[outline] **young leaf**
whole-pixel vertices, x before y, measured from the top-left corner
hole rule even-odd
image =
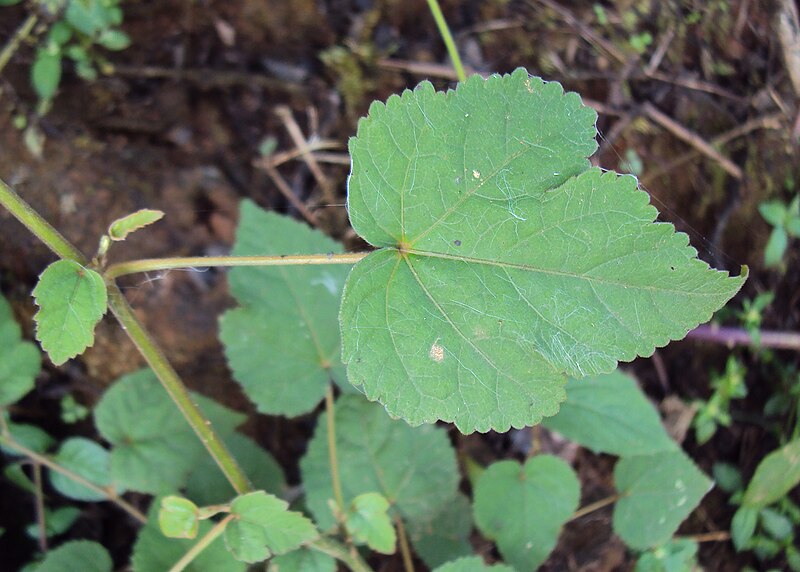
[[[61,54],[57,49],[56,51],[41,48],[37,50],[36,58],[31,68],[31,82],[40,100],[50,100],[55,94],[60,82],[62,70],[61,69],[62,59]]]
[[[106,311],[107,293],[103,278],[96,272],[83,266],[72,260],[65,259],[52,263],[41,275],[33,293],[36,303],[40,308],[34,317],[37,325],[36,336],[54,364],[59,365],[82,352],[94,343],[94,328]]]
[[[577,508],[580,497],[580,484],[572,468],[562,460],[550,455],[540,455],[530,459],[522,466],[515,461],[496,462],[489,466],[480,478],[475,489],[474,510],[476,525],[486,537],[495,541],[503,558],[518,570],[534,570],[545,561],[555,546],[562,526]]]
[[[224,535],[227,548],[237,560],[251,563],[263,561],[272,554],[282,554],[295,549],[301,545],[317,538],[319,534],[313,523],[300,513],[287,510],[288,503],[262,491],[258,491],[237,497],[231,504],[231,513],[238,517],[227,525]]]
[[[146,209],[142,209],[133,213],[120,218],[111,223],[108,229],[108,236],[114,241],[124,241],[130,233],[152,224],[163,218],[165,212],[158,210]]]
[[[176,496],[169,496],[162,498],[158,515],[158,522],[160,529],[164,535],[170,538],[185,538],[192,539],[196,537],[199,531],[199,509],[194,503],[187,499]]]
[[[40,371],[41,361],[39,352],[34,344],[22,340],[20,326],[14,321],[11,307],[5,299],[0,294],[0,407],[6,406],[16,402],[33,389],[35,378]]]
[[[268,565],[267,572],[335,572],[336,568],[336,561],[331,557],[323,553],[303,548],[271,558]]]
[[[100,487],[105,487],[112,484],[110,469],[110,456],[108,451],[95,442],[85,438],[75,437],[64,441],[54,459],[58,464],[84,478],[88,481]],[[91,490],[56,471],[50,471],[50,480],[53,487],[66,497],[83,501],[99,501],[106,500],[105,496]]]
[[[424,521],[420,520],[408,524],[408,535],[418,556],[432,569],[451,560],[470,555],[473,551],[468,539],[473,527],[472,512],[469,500],[464,494],[458,492],[442,509],[439,513]]]
[[[491,572],[514,572],[513,568],[502,564],[492,565],[486,565],[481,557],[477,556],[465,557],[442,565],[434,570],[434,572],[482,572],[486,571]]]
[[[235,431],[224,439],[226,445],[255,488],[282,496],[287,487],[282,468],[272,456],[251,439]],[[191,471],[186,487],[186,496],[201,506],[227,503],[237,494],[214,460],[209,455],[203,455],[198,463]]]
[[[111,474],[116,487],[156,494],[175,492],[184,485],[190,471],[206,453],[203,445],[169,399],[150,369],[145,369],[122,377],[105,393],[94,412],[95,423],[101,435],[113,445],[111,456]],[[246,418],[243,414],[230,410],[210,399],[193,393],[194,399],[223,438],[231,433]]]
[[[379,249],[354,266],[345,286],[341,311],[343,357],[351,382],[413,425],[440,420],[453,421],[462,432],[528,426],[556,413],[564,397],[565,374],[578,377],[613,371],[618,361],[647,355],[704,321],[738,291],[745,279],[709,269],[671,224],[654,223],[658,213],[632,177],[590,169],[587,157],[596,149],[595,111],[583,106],[576,93],[565,94],[559,84],[544,82],[521,69],[507,76],[473,77],[447,93],[436,93],[429,82],[372,106],[349,145],[353,164],[348,187],[348,207],[354,230]]]
[[[775,227],[772,231],[764,251],[764,263],[766,267],[771,268],[779,266],[788,246],[789,239],[786,230],[782,227]]]
[[[160,499],[154,499],[148,515],[148,522],[140,531],[133,549],[131,563],[134,572],[163,572],[170,569],[198,540],[168,538],[161,532],[158,522]],[[245,572],[246,565],[233,559],[226,549],[222,538],[217,538],[200,553],[184,570],[188,572]],[[214,525],[208,521],[200,521],[197,537],[202,538]]]
[[[678,447],[665,431],[658,413],[642,392],[634,379],[618,370],[610,374],[599,375],[579,380],[569,379],[566,388],[569,399],[562,404],[558,413],[553,417],[543,420],[543,425],[594,451],[624,456],[653,453],[664,450],[674,450]]]
[[[615,485],[621,497],[614,508],[613,519],[613,529],[630,548],[642,550],[668,542],[682,521],[690,514],[713,485],[710,481],[681,450],[623,458],[618,461],[614,473]]]
[[[71,527],[78,518],[81,512],[77,507],[66,506],[51,510],[45,507],[45,533],[48,539],[64,533]],[[30,525],[26,529],[26,533],[31,539],[39,539],[39,525],[35,523]]]
[[[745,492],[743,500],[743,505],[756,508],[762,508],[780,499],[800,482],[800,438],[792,441],[780,449],[772,452],[760,462]]]
[[[759,509],[742,505],[735,513],[731,523],[731,535],[732,541],[737,551],[742,551],[748,548],[750,541],[754,535],[758,520]]]
[[[43,562],[35,567],[35,572],[111,572],[113,568],[113,563],[105,548],[96,542],[86,541],[74,541],[66,543],[55,549],[48,552]]]
[[[674,539],[665,544],[643,554],[637,562],[634,572],[689,572],[697,569],[697,561],[698,543],[690,539]]]
[[[260,412],[295,416],[312,410],[323,397],[330,380],[345,381],[345,373],[340,361],[340,335],[336,317],[342,288],[349,269],[339,266],[288,266],[268,268],[234,268],[229,275],[231,291],[241,306],[225,313],[220,321],[220,336],[233,374]],[[246,200],[241,203],[241,217],[233,254],[237,255],[342,252],[342,246],[319,232],[289,218],[262,210],[251,201]]]
[[[444,429],[432,426],[411,428],[406,423],[390,419],[383,408],[368,402],[359,396],[349,395],[337,399],[335,410],[337,455],[345,505],[349,505],[357,495],[369,492],[380,492],[408,523],[426,522],[441,511],[456,493],[459,476],[454,452]],[[306,454],[300,465],[308,507],[322,531],[336,525],[328,503],[334,497],[329,460],[328,437],[326,414],[322,414]]]
[[[351,534],[356,542],[367,544],[371,549],[384,554],[393,554],[396,549],[397,537],[391,519],[388,514],[390,505],[386,498],[378,493],[364,493],[354,498],[345,516],[347,529]]]

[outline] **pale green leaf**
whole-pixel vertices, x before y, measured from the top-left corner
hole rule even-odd
[[[572,468],[561,459],[548,455],[540,455],[529,459],[523,466],[515,461],[500,461],[489,466],[479,479],[474,495],[475,522],[485,537],[495,541],[504,560],[519,570],[534,570],[545,561],[555,546],[562,526],[576,510],[580,497],[580,484]]]
[[[619,362],[647,355],[706,320],[738,291],[745,279],[709,269],[671,224],[654,223],[658,213],[634,178],[589,168],[588,156],[596,149],[595,111],[583,106],[576,93],[565,94],[558,83],[545,83],[520,69],[507,76],[473,77],[447,93],[436,93],[429,82],[372,106],[350,143],[352,166],[348,189],[348,207],[354,230],[379,249],[354,266],[345,286],[341,311],[343,357],[350,381],[389,411],[415,425],[438,420],[452,421],[463,431],[501,430],[533,424],[557,412],[567,374],[576,377],[611,372]]]
[[[771,508],[763,508],[759,513],[760,522],[764,530],[774,539],[781,542],[789,539],[793,532],[793,523],[787,516]]]
[[[578,380],[570,379],[566,386],[568,398],[555,416],[544,420],[543,425],[594,451],[624,456],[652,453],[663,450],[673,450],[678,447],[665,431],[658,413],[642,392],[633,378],[619,371],[595,376]]]
[[[34,568],[35,572],[111,572],[113,568],[113,563],[106,549],[98,543],[89,541],[72,541],[64,544],[55,549],[48,552],[43,562]]]
[[[396,549],[397,536],[388,511],[390,506],[386,498],[378,493],[364,493],[354,498],[349,509],[345,515],[347,529],[356,542],[366,544],[373,550],[385,554],[393,554]]]
[[[335,572],[336,568],[336,561],[332,557],[317,551],[310,550],[306,548],[301,548],[283,555],[274,556],[270,560],[267,568],[268,572]]]
[[[642,550],[667,542],[684,519],[690,514],[713,485],[710,481],[681,450],[622,458],[618,461],[614,473],[615,485],[621,497],[615,506],[613,516],[613,529],[629,547]]]
[[[250,563],[263,561],[271,555],[287,553],[312,540],[317,538],[319,534],[313,523],[301,513],[287,510],[288,503],[262,491],[258,491],[237,497],[231,504],[231,513],[237,517],[227,525],[224,535],[227,548],[236,559]]]
[[[63,442],[54,458],[55,462],[99,487],[106,487],[112,484],[110,469],[110,456],[108,451],[95,442],[85,438],[75,437]],[[76,500],[87,501],[105,501],[107,496],[94,491],[56,471],[49,471],[52,486],[65,496]]]
[[[470,534],[473,528],[472,511],[469,500],[463,493],[458,492],[454,497],[447,502],[440,512],[428,520],[409,523],[408,530],[409,539],[412,543],[415,551],[419,556],[431,569],[451,560],[472,554],[473,550],[469,541]]]
[[[163,218],[165,212],[158,210],[144,209],[135,212],[120,218],[111,223],[108,229],[108,236],[115,241],[124,241],[130,233],[152,224]]]
[[[207,453],[201,442],[150,370],[146,369],[121,377],[105,394],[94,411],[95,423],[102,436],[113,445],[111,456],[111,472],[115,486],[131,490],[156,494],[175,492],[185,484],[189,473]],[[246,420],[244,415],[226,408],[212,400],[196,394],[192,394],[194,400],[223,438],[233,432],[234,428]]]
[[[94,328],[106,311],[107,293],[103,279],[98,273],[71,260],[60,260],[49,265],[39,278],[39,282],[33,292],[36,303],[40,308],[34,317],[37,325],[36,336],[54,364],[59,365],[82,352],[94,343]]]
[[[122,50],[130,46],[131,41],[128,35],[120,30],[113,29],[109,29],[102,32],[96,41],[105,48],[109,50],[116,51]]]
[[[70,0],[65,15],[66,20],[76,29],[87,36],[92,36],[109,25],[106,19],[106,11],[103,6],[103,0]]]
[[[740,506],[735,513],[731,523],[731,535],[732,541],[737,551],[745,550],[748,546],[755,532],[758,520],[759,509],[747,506]]]
[[[766,267],[771,268],[779,266],[787,249],[789,239],[786,230],[782,227],[774,227],[771,233],[764,251],[764,263]]]
[[[158,515],[158,521],[159,527],[163,534],[170,538],[185,538],[192,539],[196,537],[199,531],[199,507],[189,500],[178,496],[167,496],[161,499],[160,507]]]
[[[17,424],[6,420],[6,424],[11,435],[16,442],[38,453],[44,453],[52,446],[55,441],[49,434],[37,426],[26,424]],[[10,455],[20,455],[20,452],[10,447],[0,445],[0,449]]]
[[[435,569],[434,572],[514,572],[514,569],[509,566],[503,564],[491,565],[486,565],[482,558],[477,555],[472,557],[466,557],[450,562],[444,564]]]
[[[643,554],[637,562],[634,572],[692,572],[697,569],[697,561],[698,543],[690,539],[673,539],[667,543]]]
[[[800,438],[792,441],[783,447],[767,455],[759,464],[755,473],[749,483],[743,499],[743,504],[750,507],[762,508],[778,500],[800,483]]]
[[[45,507],[45,515],[44,519],[45,525],[45,533],[48,538],[54,537],[64,533],[70,528],[79,517],[81,512],[78,508],[70,506],[65,506],[52,510]],[[34,523],[26,527],[26,534],[33,539],[38,540],[40,532],[38,524]]]
[[[340,359],[340,337],[337,316],[341,292],[349,268],[337,265],[256,267],[233,268],[229,275],[231,291],[241,306],[225,313],[220,321],[220,336],[233,374],[260,412],[295,416],[312,410],[323,397],[330,380],[344,381],[345,375]],[[260,255],[342,253],[342,246],[321,233],[287,217],[262,210],[251,201],[246,200],[241,203],[241,216],[233,255]]]
[[[368,402],[359,396],[349,395],[338,398],[335,407],[337,455],[345,505],[349,505],[356,496],[369,492],[380,492],[392,505],[392,515],[396,511],[409,523],[428,521],[442,510],[456,492],[459,479],[455,455],[446,433],[442,428],[431,426],[412,428],[404,422],[390,419],[382,407]],[[302,481],[306,491],[307,506],[322,530],[327,530],[336,524],[328,502],[334,498],[329,460],[327,420],[325,413],[319,417],[317,426],[306,455],[301,461]]]
[[[31,81],[35,91],[41,100],[50,100],[55,94],[60,82],[62,70],[61,68],[62,60],[60,52],[56,51],[52,51],[40,48],[37,52],[35,61],[31,67]]]
[[[33,388],[36,375],[40,372],[41,360],[39,352],[34,344],[22,340],[20,327],[13,318],[12,310],[5,298],[0,295],[0,407],[9,405],[19,400]]]
[[[759,212],[766,221],[771,225],[775,227],[783,227],[789,213],[785,204],[780,201],[768,201],[760,204],[758,207]]]
[[[155,498],[151,506],[148,517],[148,523],[140,529],[132,554],[131,563],[134,572],[163,572],[169,570],[198,540],[166,538],[159,528],[158,519],[160,500]],[[233,559],[226,549],[222,538],[218,537],[195,558],[184,570],[188,572],[245,572],[246,565]],[[203,521],[199,523],[198,537],[201,538],[209,532],[214,523]]]
[[[282,469],[275,459],[265,450],[259,446],[251,439],[235,431],[224,439],[226,446],[256,489],[264,490],[282,497],[287,487]],[[236,496],[236,492],[210,455],[204,455],[191,471],[186,487],[186,496],[201,506],[226,503]]]

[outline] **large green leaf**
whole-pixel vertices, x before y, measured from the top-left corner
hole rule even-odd
[[[745,492],[743,504],[749,507],[762,508],[778,500],[797,485],[800,481],[800,438],[792,441],[783,447],[771,453],[760,462]]]
[[[652,453],[663,450],[675,450],[677,446],[667,433],[656,410],[639,388],[635,380],[619,371],[610,374],[594,376],[580,380],[570,379],[567,383],[566,388],[569,399],[562,404],[558,414],[543,421],[543,425],[594,451],[624,456]]]
[[[699,261],[685,234],[675,233],[673,225],[654,222],[658,214],[634,178],[589,168],[587,157],[596,150],[595,114],[573,93],[565,94],[559,84],[544,82],[521,69],[507,76],[472,77],[453,91],[437,94],[429,82],[372,106],[350,143],[352,165],[348,193],[349,211],[354,230],[379,249],[354,266],[345,286],[340,317],[344,360],[350,381],[413,425],[438,420],[454,421],[461,431],[497,429],[529,425],[556,413],[564,395],[565,374],[577,377],[612,371],[619,360],[629,361],[683,336],[736,293],[746,277],[731,278]]]
[[[355,497],[363,493],[376,492],[382,494],[408,523],[426,522],[439,513],[455,494],[459,478],[454,451],[443,429],[432,426],[412,428],[403,422],[390,419],[382,407],[370,403],[358,396],[342,396],[336,403],[335,415],[337,456],[345,504],[349,506]],[[308,507],[322,530],[332,527],[335,523],[328,501],[334,498],[330,471],[326,413],[320,417],[306,455],[301,462],[302,481],[306,490]]]
[[[451,560],[472,554],[472,548],[468,540],[473,527],[472,511],[469,500],[463,493],[458,492],[442,509],[439,513],[424,521],[416,521],[408,526],[408,535],[417,554],[431,569]]]
[[[100,487],[106,487],[112,485],[112,480],[110,472],[110,456],[108,451],[95,442],[85,438],[76,437],[68,439],[62,443],[54,460],[59,465],[77,474],[92,483]],[[89,489],[56,471],[50,471],[50,480],[54,488],[67,497],[78,500],[87,501],[100,501],[105,500],[106,496]],[[119,493],[124,492],[118,489]]]
[[[35,572],[111,572],[113,568],[113,563],[106,549],[98,543],[89,541],[74,541],[66,543],[55,549],[48,552],[43,562],[34,568]]]
[[[615,485],[621,497],[614,508],[613,519],[613,530],[632,548],[643,550],[668,542],[680,524],[697,506],[713,484],[681,450],[622,458],[618,461],[614,473]]]
[[[9,405],[17,401],[33,388],[35,379],[40,370],[41,360],[39,352],[35,345],[21,339],[21,331],[19,325],[14,321],[12,310],[5,298],[0,295],[0,407]]]
[[[474,509],[476,525],[486,537],[495,540],[502,557],[519,571],[534,570],[546,559],[555,546],[562,526],[576,510],[580,497],[580,484],[572,468],[562,460],[550,455],[541,455],[529,459],[523,466],[514,461],[503,461],[494,463],[485,470],[479,479],[475,490]]]
[[[207,453],[199,439],[171,401],[151,370],[145,369],[120,378],[104,395],[94,412],[96,426],[104,438],[113,445],[111,456],[111,474],[116,487],[156,494],[175,492],[185,484],[190,470],[196,466],[200,458]],[[193,393],[193,398],[223,438],[246,419],[244,415],[226,408],[212,400]]]
[[[340,338],[337,315],[342,288],[348,271],[348,267],[323,265],[319,266],[251,267],[234,268],[229,275],[231,291],[241,306],[225,313],[220,322],[220,335],[233,374],[260,412],[293,416],[310,411],[318,404],[331,380],[344,381],[345,375],[340,359]],[[321,233],[287,217],[262,210],[251,201],[246,200],[241,203],[241,216],[233,255],[260,255],[337,253],[342,251],[342,246]]]
[[[40,308],[34,317],[37,325],[36,336],[54,364],[59,365],[83,351],[94,343],[94,328],[106,311],[107,297],[106,289],[102,276],[72,260],[60,260],[49,265],[39,278],[39,282],[33,291],[36,303]]]

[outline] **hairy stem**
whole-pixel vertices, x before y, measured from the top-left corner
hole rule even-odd
[[[213,526],[211,530],[206,534],[183,555],[183,557],[170,568],[170,572],[181,572],[206,548],[223,533],[228,523],[236,517],[232,514],[227,516],[222,520]]]
[[[7,64],[20,45],[30,34],[38,20],[37,13],[31,13],[15,32],[0,52],[0,73],[4,69]]]
[[[459,81],[463,82],[467,79],[458,51],[451,33],[437,0],[428,0],[428,4],[430,9],[446,47]]]
[[[145,259],[119,263],[111,265],[104,273],[107,278],[112,279],[125,275],[143,272],[176,269],[191,269],[213,267],[271,266],[346,264],[355,264],[370,253],[358,253],[303,255],[251,256],[188,257],[179,257],[155,259]]]
[[[63,475],[73,481],[85,487],[102,496],[110,502],[118,506],[139,522],[143,524],[147,522],[146,516],[119,496],[112,490],[98,486],[83,477],[60,465],[49,458],[34,451],[15,441],[10,434],[4,433],[0,438],[0,443],[5,446],[15,450],[35,463],[46,467]]]
[[[740,345],[757,346],[778,349],[800,350],[800,333],[779,331],[763,330],[759,332],[759,345],[755,342],[750,334],[744,328],[713,326],[715,325],[701,325],[688,333],[687,338],[712,342],[730,346]]]

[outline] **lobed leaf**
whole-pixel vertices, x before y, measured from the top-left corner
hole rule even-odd
[[[351,383],[413,425],[439,420],[452,421],[464,432],[508,429],[533,424],[557,412],[566,378],[612,372],[618,361],[629,361],[683,336],[731,298],[745,281],[710,269],[671,224],[654,223],[658,213],[632,177],[590,169],[587,157],[596,150],[596,114],[573,93],[565,94],[559,84],[544,82],[521,69],[507,76],[473,77],[447,93],[436,93],[430,82],[371,106],[350,143],[352,166],[348,188],[348,208],[354,229],[378,250],[359,262],[348,277],[341,306],[342,353]]]
[[[660,452],[655,454],[626,457],[619,460],[614,471],[615,486],[621,497],[615,506],[613,516],[613,529],[629,547],[642,550],[667,542],[684,519],[695,509],[713,484],[681,450]]]
[[[529,459],[523,466],[515,461],[499,461],[489,466],[479,479],[475,490],[474,509],[476,525],[486,537],[495,541],[503,558],[518,570],[534,570],[545,561],[555,546],[562,526],[576,510],[580,497],[580,484],[572,468],[565,461],[550,455],[540,455]]]
[[[344,266],[317,266],[253,267],[233,268],[229,275],[231,292],[239,303],[239,307],[226,312],[220,320],[220,338],[234,376],[261,413],[295,416],[312,410],[323,397],[330,380],[344,382],[345,374],[340,359],[340,335],[336,317],[342,288],[348,271]],[[287,217],[262,210],[251,201],[245,199],[242,203],[234,255],[270,255],[342,252],[342,246],[321,233]]]
[[[20,327],[14,319],[11,307],[4,297],[0,295],[0,407],[6,406],[16,402],[33,389],[36,375],[40,372],[41,360],[39,352],[34,344],[22,340]]]
[[[677,446],[664,429],[659,414],[643,393],[633,378],[619,371],[609,373],[579,380],[569,379],[565,387],[569,396],[555,416],[543,420],[543,425],[549,429],[557,431],[577,443],[594,451],[624,456],[652,453],[663,450],[676,450]]]
[[[370,492],[378,492],[391,502],[393,517],[396,511],[409,524],[427,522],[441,511],[456,493],[459,478],[454,451],[443,429],[432,426],[413,428],[402,422],[390,419],[382,408],[365,400],[361,396],[349,395],[338,398],[335,408],[336,440],[337,455],[345,505],[349,505],[357,495]],[[328,449],[327,414],[322,414],[306,454],[300,464],[307,505],[321,530],[327,530],[336,524],[328,502],[334,499]]]
[[[33,292],[39,310],[34,317],[36,324],[36,336],[54,364],[59,365],[82,352],[94,343],[94,328],[106,312],[107,296],[106,288],[102,276],[72,260],[63,259],[53,263],[46,268]]]

